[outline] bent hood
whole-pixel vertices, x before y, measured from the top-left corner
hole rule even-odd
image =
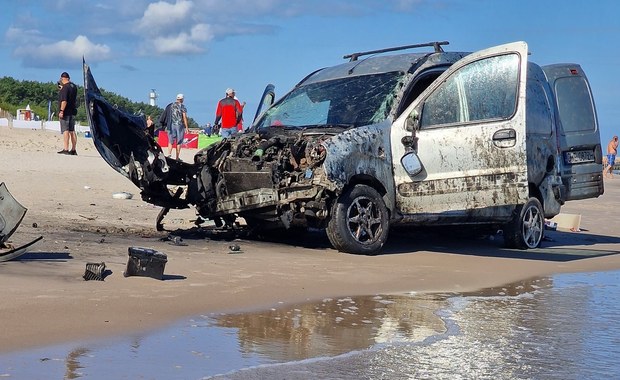
[[[122,110],[106,101],[96,83],[88,65],[84,61],[83,65],[84,81],[84,96],[88,120],[94,145],[101,156],[112,168],[132,181],[141,191],[142,198],[147,202],[165,207],[182,208],[187,207],[187,203],[172,196],[166,185],[182,185],[187,183],[187,176],[193,172],[192,165],[165,157],[163,151],[153,138],[146,133],[146,123],[144,115],[135,115]]]

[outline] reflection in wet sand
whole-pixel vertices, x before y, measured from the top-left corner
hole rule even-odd
[[[437,309],[445,306],[445,297],[425,295],[401,296],[350,297],[337,299],[325,299],[318,303],[297,305],[272,309],[266,312],[225,315],[215,319],[216,326],[236,329],[242,353],[256,353],[275,361],[291,361],[323,356],[333,356],[348,352],[367,348],[379,343],[398,341],[421,341],[428,337],[446,331],[442,320],[434,313]]]
[[[80,358],[88,354],[90,351],[89,349],[80,347],[73,350],[68,354],[65,364],[66,368],[64,379],[76,379],[81,377],[80,370],[83,368],[80,363]]]
[[[25,378],[195,378],[212,377],[230,379],[282,378],[291,379],[391,379],[414,378],[451,379],[597,379],[620,378],[617,360],[620,355],[620,332],[615,327],[620,308],[620,271],[589,274],[574,274],[532,279],[507,286],[466,294],[413,294],[325,299],[314,303],[285,305],[262,312],[201,316],[152,334],[133,336],[98,344],[80,344],[75,347],[59,346],[0,356],[0,377]]]
[[[347,355],[315,361],[305,361],[260,367],[226,374],[225,379],[281,378],[294,379],[468,379],[601,379],[620,378],[617,360],[620,355],[620,335],[615,327],[617,315],[620,311],[620,272],[602,272],[587,278],[588,274],[561,275],[552,279],[534,279],[509,286],[466,295],[450,296],[448,307],[440,311],[448,332],[430,338],[422,343],[391,344]]]

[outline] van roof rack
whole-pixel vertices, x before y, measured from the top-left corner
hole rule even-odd
[[[363,52],[359,52],[350,54],[343,56],[344,60],[350,58],[350,61],[357,61],[358,57],[365,55],[375,54],[388,52],[408,49],[433,46],[436,53],[445,52],[441,46],[442,45],[447,45],[450,43],[447,41],[438,41],[434,42],[410,45],[382,49]]]

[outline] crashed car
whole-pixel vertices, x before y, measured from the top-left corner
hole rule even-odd
[[[256,230],[302,228],[325,229],[330,242],[337,250],[358,254],[375,254],[381,251],[391,226],[475,225],[503,229],[506,246],[526,249],[538,247],[543,239],[544,219],[559,214],[561,205],[568,200],[596,197],[603,193],[601,145],[594,103],[586,75],[577,63],[541,67],[529,61],[527,43],[517,42],[475,52],[445,52],[445,41],[347,55],[349,62],[311,72],[276,103],[272,85],[267,87],[250,130],[200,150],[190,164],[166,157],[153,139],[144,133],[144,117],[125,113],[106,102],[99,91],[88,66],[84,64],[86,104],[94,143],[104,160],[140,188],[142,199],[165,209],[194,207],[201,220],[213,220],[219,226],[233,227],[239,217],[244,219],[249,227]],[[385,55],[378,54],[403,49],[429,47],[431,51]]]

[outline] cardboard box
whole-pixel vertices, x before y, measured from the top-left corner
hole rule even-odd
[[[549,220],[552,224],[554,224],[557,230],[571,231],[576,232],[580,232],[580,225],[581,215],[577,214],[565,214],[561,213]]]

